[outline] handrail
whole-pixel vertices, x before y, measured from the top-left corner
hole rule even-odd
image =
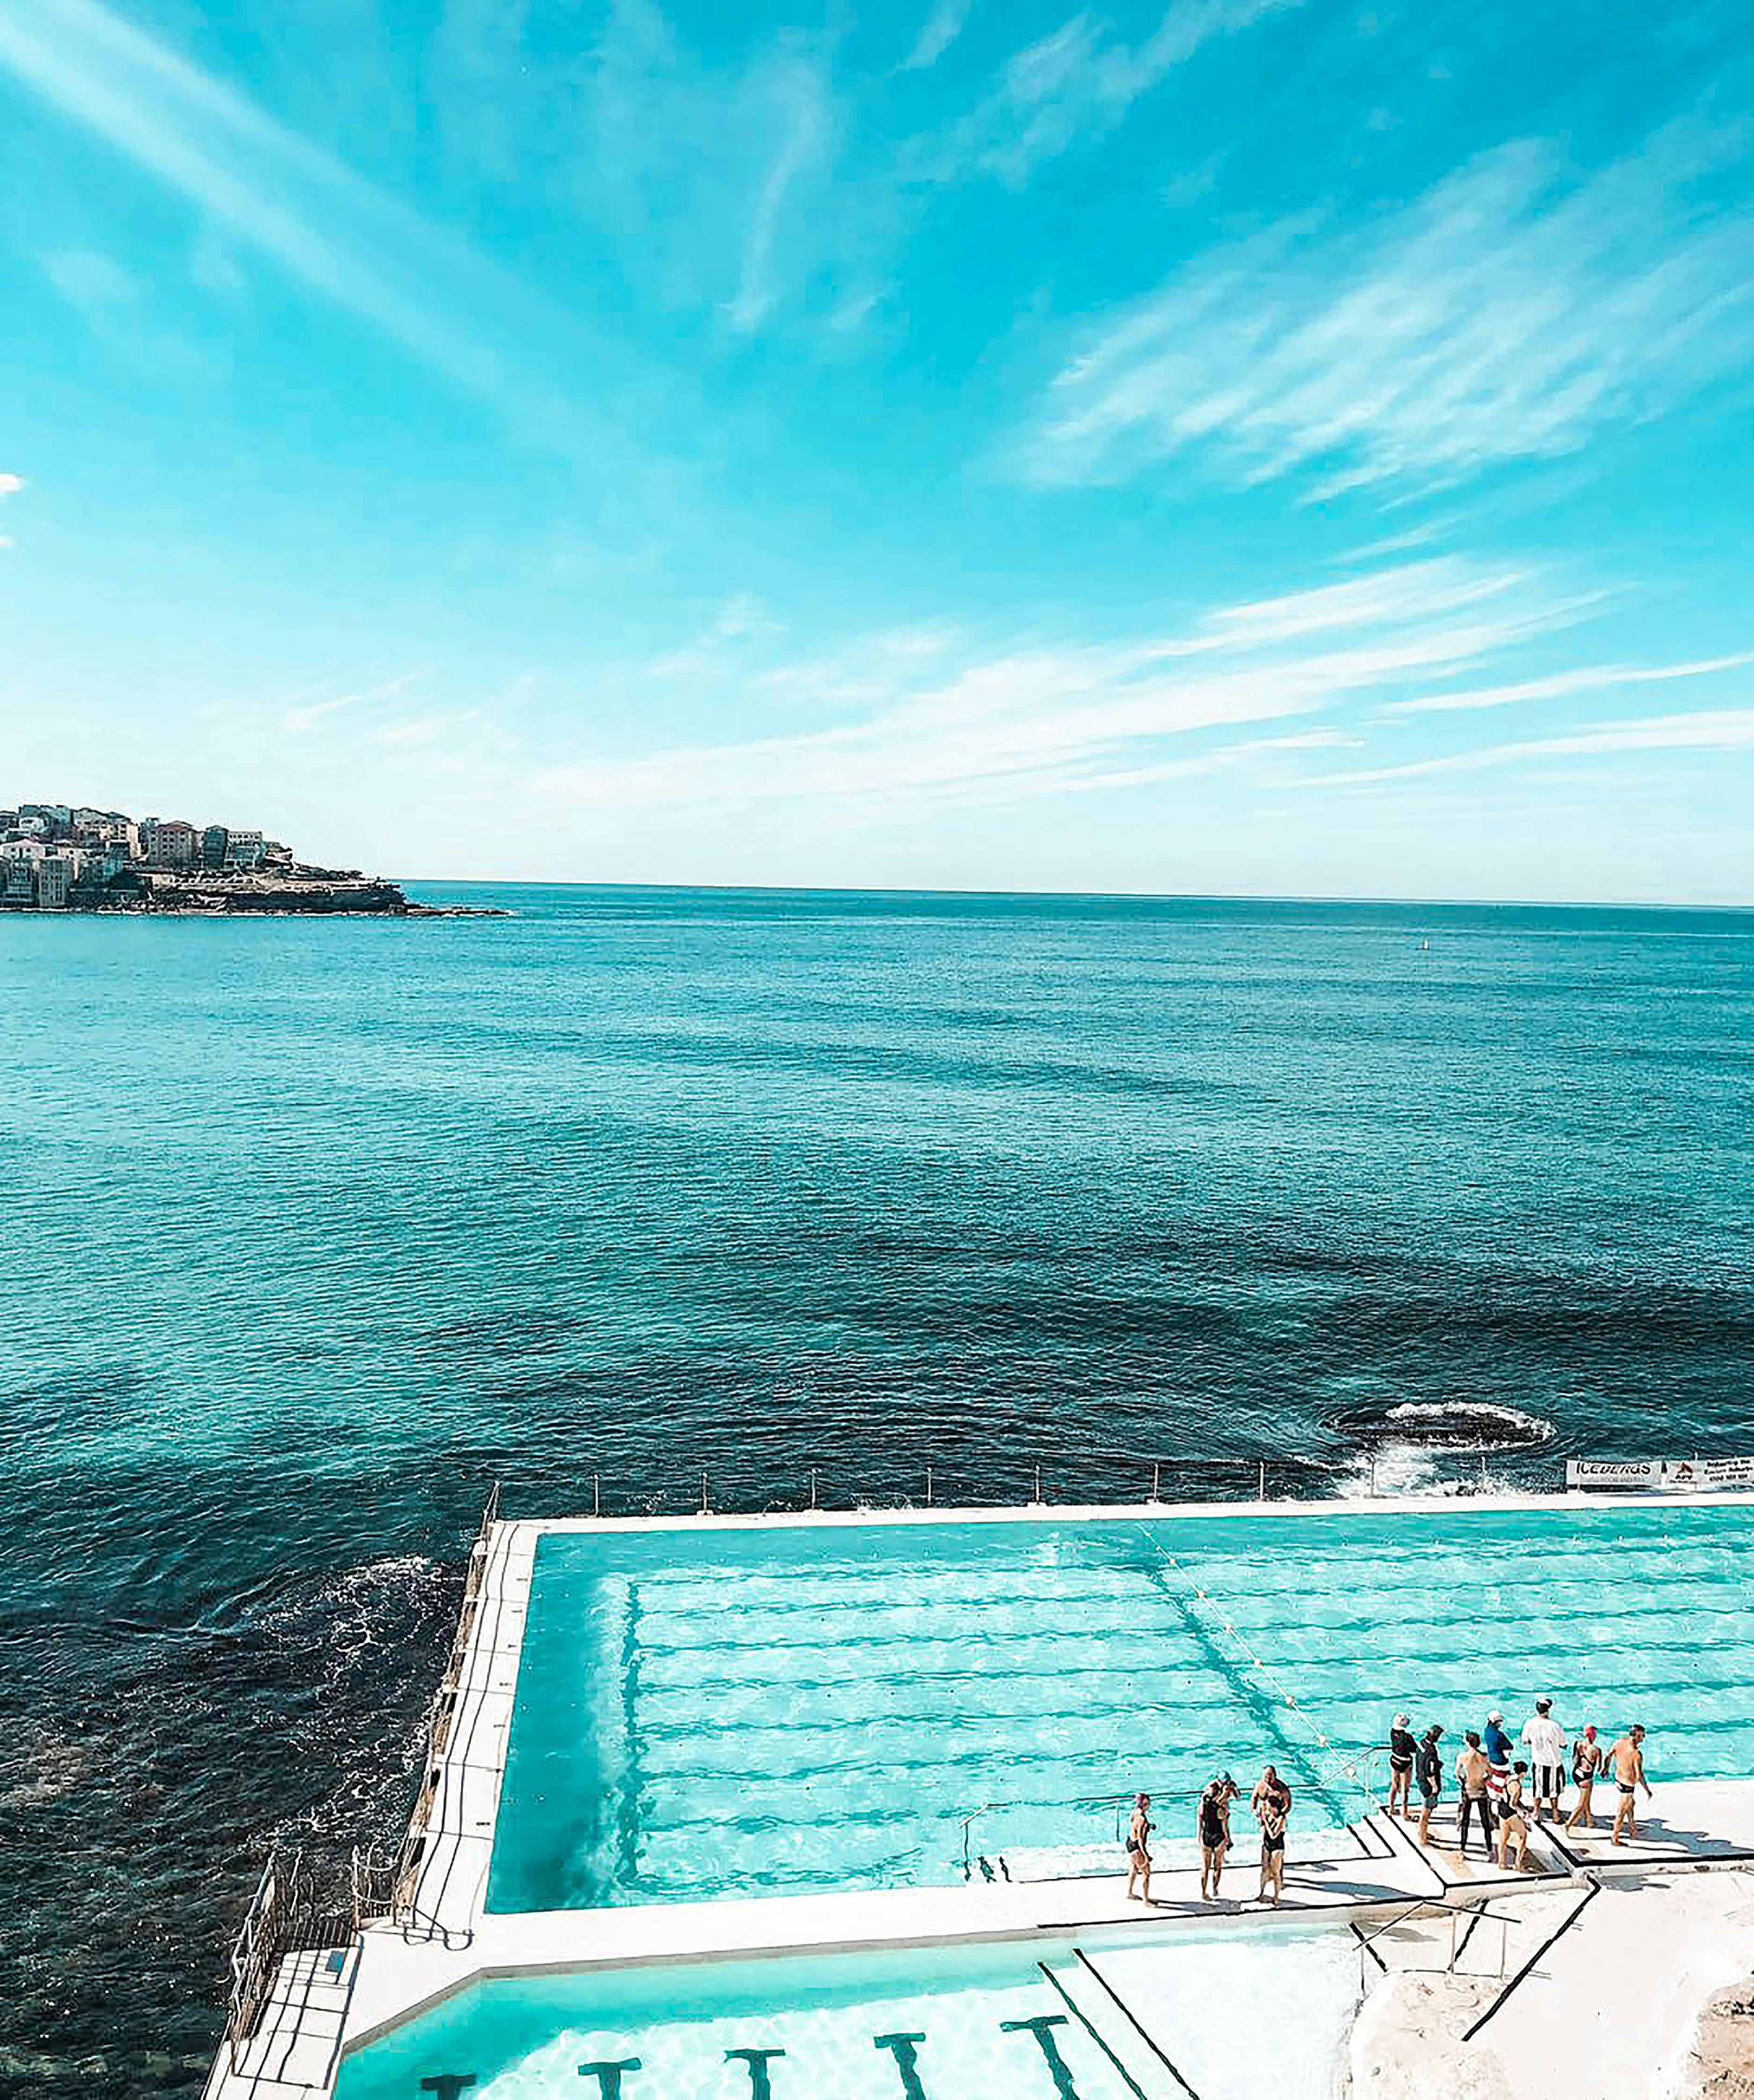
[[[1602,1890],[1602,1882],[1593,1876],[1586,1876],[1587,1890],[1579,1903],[1537,1947],[1513,1978],[1465,2032],[1461,2039],[1465,2042],[1471,2040],[1496,2014],[1532,1971],[1539,1961],[1574,1924]]]
[[[600,1471],[590,1474],[589,1511],[594,1520],[607,1523],[662,1514],[706,1517],[737,1514],[826,1514],[882,1507],[939,1510],[991,1506],[996,1499],[1021,1507],[1052,1507],[1054,1488],[1051,1471],[1042,1461],[1017,1460],[1007,1491],[960,1501],[946,1496],[947,1471],[935,1461],[924,1462],[912,1488],[888,1471],[877,1488],[856,1485],[836,1498],[833,1478],[820,1464],[802,1466],[790,1493],[775,1495],[772,1483],[743,1479],[728,1491],[722,1472],[716,1487],[712,1467],[697,1465],[658,1485],[625,1493],[616,1509]],[[1080,1507],[1148,1509],[1161,1502],[1169,1481],[1225,1483],[1222,1495],[1195,1498],[1266,1502],[1272,1486],[1353,1478],[1358,1498],[1367,1500],[1381,1493],[1373,1455],[1363,1448],[1350,1459],[1289,1458],[1276,1449],[1199,1457],[1138,1451],[1102,1451],[1080,1454],[1076,1467],[1080,1481],[1064,1498]],[[1465,1476],[1462,1462],[1482,1456],[1482,1447],[1433,1445],[1429,1453],[1434,1462],[1453,1462],[1446,1477],[1452,1491],[1478,1492],[1484,1485]],[[979,1491],[990,1482],[990,1475],[964,1475],[964,1485]]]
[[[239,2071],[247,2045],[258,2031],[283,1963],[289,1953],[330,1944],[339,1929],[337,1907],[325,1905],[298,1851],[286,1855],[271,1851],[232,1948],[224,2041],[232,2072]]]
[[[494,1529],[500,1520],[501,1485],[496,1480],[490,1489],[467,1562],[463,1601],[443,1672],[429,1706],[422,1736],[422,1776],[406,1829],[389,1869],[387,1892],[375,1915],[386,1915],[404,1922],[412,1921],[413,1899],[429,1823],[461,1695],[461,1678],[470,1650]]]

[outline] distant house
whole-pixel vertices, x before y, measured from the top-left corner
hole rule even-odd
[[[150,818],[142,826],[145,858],[149,866],[173,871],[186,871],[195,865],[200,851],[200,837],[193,826],[182,820]]]
[[[201,832],[201,862],[203,867],[210,870],[222,869],[228,862],[229,841],[232,836],[226,827],[220,825],[209,825]]]
[[[74,871],[73,858],[67,854],[46,854],[36,867],[36,901],[38,909],[64,909],[68,905]]]
[[[226,864],[235,867],[251,868],[261,866],[267,857],[267,843],[261,830],[233,829],[228,832],[228,841],[224,858]]]

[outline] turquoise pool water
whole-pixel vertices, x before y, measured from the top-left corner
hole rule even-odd
[[[1121,2100],[1179,2090],[1152,2044],[1195,2090],[1222,2100],[1328,2100],[1356,1993],[1357,1952],[1343,1932],[1255,1932],[1076,1950],[1069,1943],[880,1952],[500,1980],[476,1986],[343,2061],[335,2100]],[[1149,2032],[1149,2041],[1116,2006],[1117,1996]]]
[[[960,1879],[966,1817],[976,1852],[1113,1839],[1113,1812],[1080,1801],[1148,1789],[1168,1838],[1180,1835],[1204,1779],[1226,1764],[1244,1780],[1270,1758],[1298,1789],[1297,1824],[1345,1820],[1363,1802],[1342,1762],[1383,1740],[1396,1709],[1445,1725],[1451,1747],[1496,1705],[1518,1729],[1544,1691],[1565,1726],[1645,1724],[1652,1778],[1754,1774],[1754,1508],[1665,1506],[1583,1511],[1283,1514],[1248,1517],[547,1536],[539,1547],[488,1894],[490,1910],[515,1911]]]

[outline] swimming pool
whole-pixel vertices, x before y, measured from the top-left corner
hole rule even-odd
[[[1652,1779],[1754,1774],[1754,1507],[1660,1505],[1596,1510],[1283,1512],[1232,1517],[550,1533],[539,1542],[489,1876],[488,1909],[509,1912],[960,1879],[968,1840],[976,1851],[1113,1838],[1113,1811],[1076,1804],[1146,1786],[1173,1838],[1213,1770],[1277,1762],[1299,1792],[1298,1827],[1346,1820],[1364,1800],[1341,1770],[1348,1757],[1382,1740],[1396,1709],[1444,1723],[1451,1746],[1496,1704],[1518,1728],[1537,1692],[1551,1692],[1562,1724],[1645,1723]]]
[[[1356,1951],[1344,1933],[1331,1929],[1196,1938],[1080,1948],[1069,1943],[876,1952],[500,1979],[475,1985],[342,2061],[334,2100],[401,2100],[422,2093],[457,2100],[1138,2100],[1192,2089],[1228,2100],[1328,2100],[1357,1995]]]

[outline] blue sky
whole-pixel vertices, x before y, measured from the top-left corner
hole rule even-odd
[[[261,825],[311,854],[409,876],[1754,902],[1754,47],[1744,7],[1177,0],[1168,7],[965,0],[656,7],[644,0],[0,0],[0,793]]]

